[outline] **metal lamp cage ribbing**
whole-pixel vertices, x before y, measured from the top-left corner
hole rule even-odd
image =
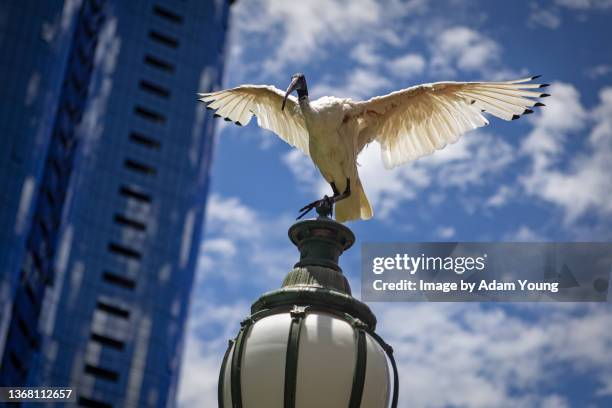
[[[328,334],[320,327],[330,327],[329,336],[340,336],[333,339],[333,343],[344,343],[344,353],[353,352],[350,385],[346,384],[350,390],[339,390],[348,400],[347,408],[374,407],[397,407],[399,390],[398,385],[399,378],[392,348],[375,333],[376,319],[369,307],[351,296],[350,287],[338,264],[339,256],[354,243],[355,237],[347,227],[323,216],[315,220],[304,220],[293,225],[289,230],[289,237],[300,251],[300,260],[286,277],[281,288],[263,295],[252,305],[251,315],[241,322],[241,327],[235,339],[230,340],[221,365],[218,387],[219,408],[246,408],[263,406],[257,401],[243,400],[245,354],[251,355],[261,349],[261,343],[250,345],[260,337],[275,343],[284,342],[284,356],[274,356],[277,375],[282,371],[282,380],[274,386],[283,395],[278,397],[280,406],[291,408],[305,405],[298,401],[298,380],[301,364],[312,365],[309,361],[300,361],[300,343],[313,347],[303,333]],[[387,379],[384,398],[374,393],[381,391],[375,386],[381,382],[383,360]],[[272,335],[269,328],[257,331],[256,325],[263,326],[280,328],[277,335]],[[383,399],[387,401],[373,406],[371,401]],[[269,326],[275,318],[275,326]],[[277,355],[282,347],[276,347]],[[261,384],[261,378],[254,381]],[[279,378],[269,378],[274,381]]]

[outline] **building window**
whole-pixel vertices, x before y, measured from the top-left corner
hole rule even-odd
[[[160,58],[147,54],[144,58],[144,62],[148,65],[157,69],[165,72],[172,73],[175,71],[175,66],[171,63],[164,60]]]
[[[52,158],[50,161],[52,169],[55,173],[56,176],[59,180],[62,176],[62,169],[60,164],[57,160],[56,158]]]
[[[43,189],[45,193],[45,196],[51,208],[55,208],[56,200],[54,196],[52,191],[46,186],[43,186]]]
[[[144,231],[146,230],[146,226],[145,224],[141,222],[127,217],[120,214],[115,214],[114,217],[114,221],[118,224],[135,229],[140,231]]]
[[[38,304],[38,300],[37,300],[33,290],[32,289],[30,285],[29,281],[25,283],[25,290],[29,300],[34,305]]]
[[[96,308],[101,311],[111,314],[117,317],[120,317],[125,319],[129,318],[129,310],[118,306],[107,303],[102,301],[97,301]]]
[[[70,80],[72,85],[76,91],[78,95],[83,95],[83,91],[85,90],[84,85],[77,76],[77,75],[76,71],[73,71],[70,76]]]
[[[103,271],[103,280],[108,283],[127,289],[133,290],[135,288],[136,284],[134,280],[124,277],[108,271]]]
[[[64,131],[60,129],[57,134],[58,134],[60,141],[66,150],[70,150],[72,146],[72,140],[68,137]]]
[[[21,317],[18,317],[17,320],[18,327],[19,327],[22,332],[23,336],[29,339],[30,337],[30,332],[26,324]]]
[[[151,40],[167,47],[172,48],[176,48],[180,45],[178,39],[154,30],[150,30],[148,35]]]
[[[76,52],[77,50],[76,54],[78,58],[80,63],[84,66],[87,67],[91,64],[90,60],[91,60],[87,54],[85,48],[78,46]]]
[[[108,347],[113,348],[119,350],[123,350],[125,343],[122,341],[117,340],[106,336],[97,334],[92,332],[90,337],[93,342],[96,342]]]
[[[82,407],[89,408],[114,408],[111,404],[97,400],[92,399],[81,396],[79,396],[78,399],[78,405]]]
[[[15,368],[19,371],[20,371],[23,369],[23,365],[20,359],[19,359],[14,351],[10,351],[10,358],[11,362]]]
[[[126,159],[124,162],[124,166],[128,169],[132,171],[147,175],[151,175],[154,176],[157,172],[155,168],[153,167],[131,159]]]
[[[110,243],[108,246],[109,251],[110,251],[116,254],[121,255],[125,257],[134,259],[138,259],[138,260],[142,258],[142,254],[138,251],[135,250],[116,243]]]
[[[170,10],[161,7],[157,5],[155,5],[153,10],[154,14],[171,22],[177,24],[182,24],[183,20],[182,16],[177,14]]]
[[[150,203],[152,199],[150,195],[146,194],[131,187],[125,186],[121,186],[119,190],[119,194],[125,197],[146,203]]]
[[[150,137],[137,132],[130,132],[129,138],[132,142],[136,143],[148,148],[155,149],[159,149],[161,146],[161,142]]]
[[[30,254],[32,257],[33,262],[36,269],[40,271],[40,269],[41,271],[43,266],[42,264],[42,260],[38,253],[34,250],[32,250],[31,249]]]
[[[117,371],[112,370],[99,367],[87,364],[85,366],[85,373],[92,375],[98,378],[116,382],[118,380],[119,374]]]
[[[134,113],[138,116],[148,121],[158,124],[163,124],[166,122],[166,118],[163,114],[141,106],[135,106],[134,109]]]
[[[139,85],[140,89],[150,94],[167,99],[170,97],[170,91],[166,88],[152,82],[145,80],[140,80]]]
[[[43,218],[38,218],[37,221],[37,223],[41,232],[41,233],[45,240],[49,240],[49,230],[46,224],[45,220],[41,219]]]

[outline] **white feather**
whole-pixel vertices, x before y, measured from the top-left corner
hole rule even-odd
[[[216,110],[217,115],[241,125],[248,124],[253,115],[257,116],[259,126],[275,133],[289,144],[296,147],[308,155],[308,133],[295,98],[291,96],[287,99],[285,109],[281,110],[284,92],[272,86],[252,85],[244,85],[234,88],[216,92],[199,94],[200,101],[206,103],[209,108]]]
[[[455,141],[466,132],[489,124],[481,111],[489,113],[505,120],[512,120],[525,113],[529,113],[529,108],[534,106],[536,102],[530,98],[543,96],[544,94],[524,90],[524,88],[540,88],[539,84],[523,83],[533,79],[531,77],[505,82],[443,82],[416,86],[365,101],[355,103],[352,114],[362,118],[369,137],[361,137],[361,147],[373,140],[380,141],[383,162],[388,169],[429,154]],[[405,122],[410,122],[410,128],[400,125]]]

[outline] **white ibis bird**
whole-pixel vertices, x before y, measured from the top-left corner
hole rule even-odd
[[[549,85],[529,83],[540,76],[502,82],[440,82],[415,86],[364,101],[326,96],[310,102],[306,80],[303,74],[293,74],[289,87],[283,92],[273,86],[255,85],[244,85],[222,91],[199,94],[201,101],[215,111],[215,117],[222,117],[239,125],[246,125],[255,114],[259,126],[272,131],[289,144],[299,149],[311,158],[325,180],[330,184],[333,195],[310,203],[301,209],[300,218],[313,208],[324,206],[331,208],[336,204],[336,219],[341,222],[351,220],[372,218],[373,212],[360,180],[357,165],[357,156],[368,143],[375,141],[380,142],[383,164],[388,169],[432,153],[455,141],[467,131],[488,125],[484,112],[508,121],[533,112],[530,107],[545,105],[534,99],[550,95],[535,90]],[[297,90],[297,99],[290,94]]]

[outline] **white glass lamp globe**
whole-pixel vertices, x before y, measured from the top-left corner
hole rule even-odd
[[[270,315],[243,326],[242,343],[236,342],[231,345],[221,374],[222,378],[223,408],[232,408],[236,391],[231,388],[239,385],[241,402],[243,408],[276,407],[285,407],[286,393],[293,393],[292,400],[294,408],[328,408],[349,407],[352,400],[356,407],[367,408],[381,408],[389,406],[391,385],[389,360],[383,346],[357,322],[351,322],[330,313],[304,310]],[[299,327],[296,343],[292,345],[290,340],[290,330],[297,328],[291,324],[297,318]],[[240,357],[239,382],[232,382],[232,368]],[[294,367],[289,367],[292,353],[297,353]],[[286,381],[292,382],[294,386],[287,386]]]

